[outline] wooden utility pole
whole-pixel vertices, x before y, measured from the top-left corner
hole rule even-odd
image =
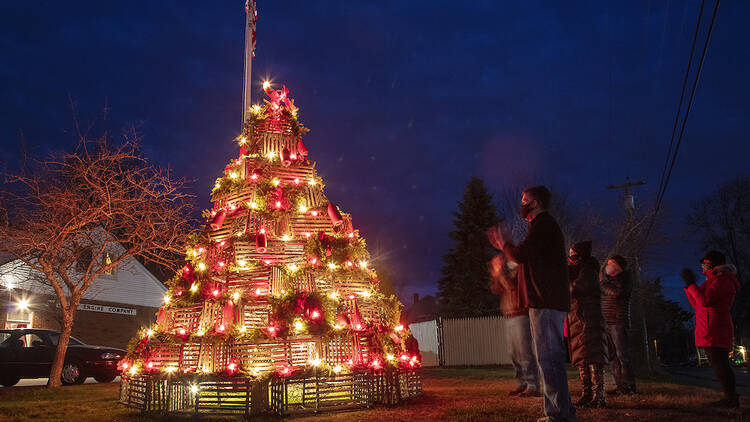
[[[619,185],[611,185],[607,186],[607,190],[622,190],[622,203],[626,219],[626,232],[630,232],[634,223],[635,217],[635,207],[634,196],[631,191],[633,187],[645,185],[646,181],[631,182],[629,178],[626,178],[626,182]],[[642,330],[644,338],[643,341],[647,367],[650,373],[652,370],[650,359],[649,342],[648,331],[644,312],[642,310],[641,315]],[[636,286],[642,284],[640,262],[639,257],[639,253],[635,253],[631,258],[635,267],[633,272]]]

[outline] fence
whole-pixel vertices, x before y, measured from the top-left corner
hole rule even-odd
[[[439,318],[435,320],[412,324],[408,327],[419,343],[423,366],[463,366],[512,364],[510,351],[505,339],[505,325],[502,316],[490,316],[475,318]]]

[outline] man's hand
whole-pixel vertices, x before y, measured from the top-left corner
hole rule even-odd
[[[487,231],[488,238],[493,247],[501,251],[503,247],[503,237],[501,231],[502,231],[500,225],[496,226],[490,227]]]

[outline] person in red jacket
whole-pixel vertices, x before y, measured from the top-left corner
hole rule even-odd
[[[713,406],[739,408],[739,397],[736,391],[736,383],[733,371],[729,364],[729,351],[733,346],[733,337],[734,329],[730,311],[740,286],[734,265],[726,265],[725,255],[717,251],[709,251],[701,261],[702,270],[707,279],[699,286],[695,285],[696,277],[690,269],[682,269],[681,276],[685,282],[685,292],[690,303],[695,309],[696,317],[695,340],[696,346],[704,349],[711,365],[724,391],[724,397],[720,400],[712,403]]]

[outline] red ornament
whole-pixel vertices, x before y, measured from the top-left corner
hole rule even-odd
[[[328,207],[328,214],[331,221],[334,227],[337,227],[344,223],[341,214],[336,206],[329,202]]]
[[[210,225],[211,229],[213,230],[217,230],[221,228],[225,219],[227,213],[225,209],[220,210],[222,211],[217,212],[212,221]]]
[[[267,250],[267,239],[265,233],[261,232],[256,235],[256,249],[258,253],[265,253]]]
[[[297,151],[299,155],[305,157],[308,155],[308,151],[301,139],[299,139],[297,145]]]

